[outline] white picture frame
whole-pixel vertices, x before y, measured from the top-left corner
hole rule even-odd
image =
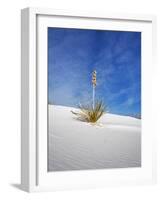
[[[152,128],[154,121],[151,114],[153,106],[150,96],[153,86],[151,76],[153,76],[153,68],[155,67],[156,35],[156,20],[155,16],[149,15],[143,15],[117,14],[76,11],[67,11],[39,8],[26,8],[22,10],[21,19],[21,47],[22,51],[21,56],[21,188],[26,191],[30,192],[37,191],[52,191],[61,189],[88,188],[104,187],[116,185],[120,185],[151,184],[156,182],[156,155],[155,134]],[[138,30],[143,32],[142,45],[146,52],[146,56],[143,56],[142,69],[143,104],[143,122],[142,126],[143,130],[142,141],[142,153],[143,163],[141,169],[125,169],[91,170],[68,172],[61,172],[47,173],[47,131],[46,127],[47,123],[47,117],[45,107],[41,108],[39,105],[46,105],[46,97],[45,97],[47,84],[46,63],[47,55],[44,51],[46,44],[46,40],[42,40],[45,36],[45,31],[48,26],[79,27],[84,27],[90,29],[94,28],[107,29],[106,22],[110,21],[110,29],[125,30]]]

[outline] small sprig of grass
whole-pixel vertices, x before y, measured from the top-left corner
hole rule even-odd
[[[102,116],[105,113],[106,109],[106,108],[102,101],[97,101],[95,104],[94,109],[92,105],[79,105],[79,107],[80,111],[78,112],[73,112],[73,111],[71,112],[77,116],[79,120],[92,123],[96,123]]]

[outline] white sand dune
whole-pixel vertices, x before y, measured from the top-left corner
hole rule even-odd
[[[48,154],[49,152],[48,161],[48,170],[51,171],[77,170],[92,169],[115,168],[140,167],[141,165],[141,120],[132,117],[122,116],[111,114],[105,114],[100,120],[98,125],[92,125],[86,122],[79,121],[75,117],[71,112],[71,110],[75,111],[77,109],[68,107],[61,106],[49,105],[49,135]]]

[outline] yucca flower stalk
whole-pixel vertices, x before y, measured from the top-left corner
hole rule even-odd
[[[76,115],[79,120],[92,123],[96,123],[105,112],[106,110],[106,108],[102,101],[96,101],[95,103],[95,90],[97,82],[96,81],[96,70],[94,70],[92,74],[92,83],[93,89],[92,104],[82,105],[81,103],[78,107],[80,110],[77,112],[71,111],[72,113]]]
[[[97,73],[95,69],[92,73],[92,79],[93,93],[93,97],[92,95],[93,99],[92,97],[93,110],[95,107],[95,89],[97,84],[96,77],[96,73]]]

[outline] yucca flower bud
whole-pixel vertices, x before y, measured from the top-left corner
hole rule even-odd
[[[92,81],[93,87],[96,87],[97,83],[96,78],[96,73],[97,73],[95,69],[92,73]]]

